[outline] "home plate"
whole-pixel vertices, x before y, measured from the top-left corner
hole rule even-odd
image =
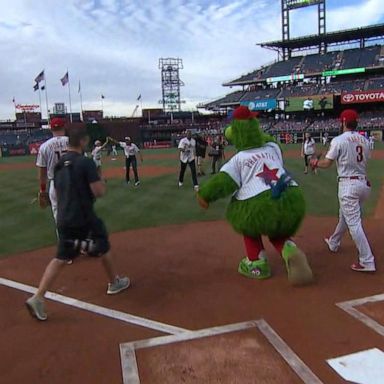
[[[384,383],[384,352],[374,347],[373,349],[367,350],[344,356],[327,360],[327,363],[344,379],[353,383],[360,384],[380,384]]]

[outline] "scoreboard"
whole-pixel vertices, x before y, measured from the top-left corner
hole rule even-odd
[[[311,6],[318,4],[320,4],[324,2],[324,0],[285,0],[285,3],[288,9],[290,10],[304,7]]]

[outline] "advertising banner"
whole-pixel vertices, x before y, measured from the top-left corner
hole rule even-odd
[[[29,144],[29,151],[31,155],[37,155],[38,153],[38,151],[43,142],[38,142],[40,143],[33,143]]]
[[[376,90],[378,91],[372,90],[374,91],[358,91],[352,92],[342,93],[341,98],[341,103],[344,104],[352,104],[367,103],[384,102],[384,91],[382,90]]]
[[[27,146],[23,145],[14,145],[8,146],[6,145],[1,147],[2,157],[19,156],[29,155],[29,149]]]
[[[259,99],[261,100],[247,101],[243,101],[242,100],[241,105],[247,106],[251,111],[260,111],[275,110],[277,106],[277,102],[276,99]]]
[[[285,100],[285,112],[292,112],[305,111],[309,112],[315,110],[315,111],[328,110],[333,109],[334,103],[333,95],[315,95],[317,96],[303,97],[290,97]]]

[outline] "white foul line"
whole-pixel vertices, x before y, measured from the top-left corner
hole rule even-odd
[[[136,325],[165,333],[174,335],[189,332],[188,330],[148,319],[125,313],[82,301],[76,299],[51,292],[47,292],[45,297],[53,301],[68,305],[72,307],[90,312],[127,323]],[[37,289],[31,286],[6,279],[0,277],[0,285],[6,286],[15,289],[33,294],[35,293]]]
[[[127,343],[120,344],[120,350],[122,365],[123,384],[140,384],[140,380],[135,353],[135,350],[148,348],[197,339],[208,337],[255,328],[261,332],[272,346],[288,364],[291,368],[305,384],[324,384],[320,380],[298,356],[294,352],[274,330],[268,324],[265,320],[252,321],[211,328],[195,331],[191,331],[187,333],[161,337]]]
[[[372,303],[384,301],[384,294],[376,295],[359,299],[352,300],[335,304],[340,308],[356,319],[363,323],[370,328],[382,336],[384,336],[384,326],[380,324],[370,317],[356,309],[356,307],[369,303]]]

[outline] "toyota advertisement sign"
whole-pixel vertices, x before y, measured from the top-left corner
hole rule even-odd
[[[350,104],[371,103],[384,102],[384,91],[380,90],[382,91],[361,91],[342,93],[341,98],[341,103],[344,104]]]

